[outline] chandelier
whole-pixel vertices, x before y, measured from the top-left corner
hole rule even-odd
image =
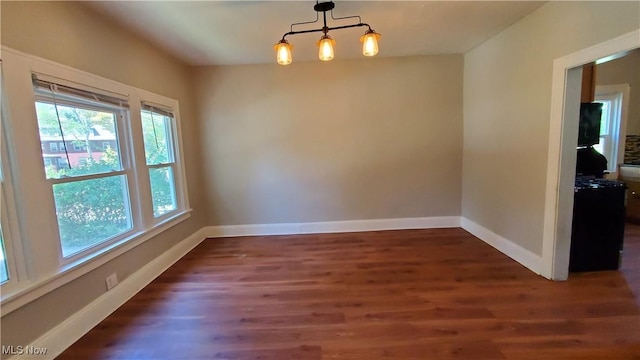
[[[283,65],[289,65],[292,61],[292,46],[285,38],[290,35],[317,32],[322,32],[323,34],[317,44],[319,48],[319,59],[323,61],[331,61],[334,57],[334,52],[333,48],[335,41],[327,34],[331,30],[337,30],[349,28],[366,26],[368,29],[360,39],[363,44],[363,56],[375,56],[378,52],[378,41],[380,34],[375,32],[370,25],[362,22],[360,16],[334,17],[333,12],[335,5],[332,1],[327,2],[316,2],[314,9],[316,12],[316,20],[314,21],[295,23],[291,24],[290,31],[284,34],[282,38],[274,47],[278,64]],[[357,23],[349,25],[327,27],[327,12],[330,12],[331,19],[336,20],[353,19],[357,19]],[[319,13],[322,13],[323,21],[323,28],[295,31],[292,28],[299,25],[319,23]]]

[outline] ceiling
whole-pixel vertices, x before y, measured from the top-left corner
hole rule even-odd
[[[275,53],[272,47],[289,30],[292,23],[315,20],[314,1],[237,1],[92,1],[88,3],[92,8],[131,29],[191,65],[215,65],[275,63]],[[379,57],[465,53],[533,11],[545,3],[538,1],[345,1],[335,0],[336,5],[333,11],[335,17],[358,15],[375,30],[381,34]],[[360,27],[329,32],[336,41],[335,49],[335,59],[356,58],[362,57],[359,38],[367,28]],[[320,37],[320,33],[289,35],[288,40],[293,46],[293,62],[318,60],[316,42]],[[328,20],[328,26],[348,25],[354,22]],[[294,30],[321,28],[320,24],[297,26]]]

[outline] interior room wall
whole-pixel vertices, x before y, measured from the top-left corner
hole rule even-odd
[[[201,188],[199,140],[189,68],[147,42],[98,15],[78,2],[13,2],[1,1],[1,44],[32,55],[48,59],[101,76],[179,100],[186,162],[187,179],[189,190]],[[204,202],[196,190],[190,190],[190,203],[193,209],[191,218],[108,263],[7,315],[2,317],[2,344],[26,345],[73,314],[105,292],[105,277],[115,271],[121,281],[180,241],[205,225]]]
[[[630,88],[630,93],[628,114],[627,135],[640,135],[640,49],[636,49],[626,56],[604,63],[596,65],[596,85],[606,85],[629,84]]]
[[[462,136],[462,55],[385,58],[298,63],[285,67],[274,64],[235,66],[203,67],[194,72],[202,127],[205,182],[204,193],[210,206],[211,225],[262,224],[447,216],[460,216]]]
[[[462,214],[466,218],[521,246],[534,254],[541,255],[550,117],[552,66],[555,59],[640,28],[640,2],[549,2],[506,30],[465,54],[464,77],[464,132]]]

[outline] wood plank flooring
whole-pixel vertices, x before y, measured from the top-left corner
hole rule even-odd
[[[212,239],[205,241],[63,353],[58,359],[181,359],[278,360],[469,359],[640,359],[640,225],[627,227],[623,265],[620,271],[572,274],[568,282],[552,282],[536,275],[461,229],[406,230],[354,233]]]

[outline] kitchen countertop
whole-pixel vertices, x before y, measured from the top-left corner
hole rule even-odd
[[[640,165],[630,164],[622,164],[619,168],[619,174],[620,178],[630,180],[636,181],[640,181]]]

